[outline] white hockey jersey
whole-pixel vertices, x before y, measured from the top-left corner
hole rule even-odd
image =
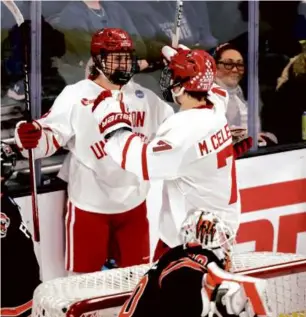
[[[215,212],[236,232],[239,226],[240,206],[240,197],[236,179],[236,172],[231,133],[224,112],[224,99],[219,99],[215,95],[215,100],[218,104],[192,109],[174,114],[161,125],[154,140],[145,145],[136,135],[128,131],[123,131],[114,135],[106,144],[105,150],[114,160],[124,168],[144,180],[155,179],[164,179],[163,190],[162,209],[160,215],[160,238],[172,248],[182,243],[179,237],[180,228],[188,213],[197,208]]]
[[[42,137],[35,151],[35,158],[40,158],[50,156],[60,147],[69,148],[71,157],[68,161],[69,165],[68,172],[68,195],[73,204],[81,209],[101,213],[119,213],[127,211],[139,205],[145,200],[149,187],[149,183],[140,179],[132,173],[121,169],[107,154],[104,149],[105,145],[100,133],[99,128],[92,115],[92,108],[94,100],[104,89],[92,81],[85,79],[73,85],[67,86],[57,98],[50,111],[38,121],[43,127]],[[155,136],[158,127],[165,119],[173,114],[172,108],[166,103],[160,99],[151,91],[135,83],[131,83],[122,88],[123,100],[131,110],[133,126],[133,131],[146,142]],[[119,95],[119,91],[112,91],[113,96]],[[23,155],[27,157],[27,151],[23,151]]]

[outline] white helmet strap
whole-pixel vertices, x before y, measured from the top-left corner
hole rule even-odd
[[[181,88],[176,94],[173,89],[172,87],[171,92],[174,102],[177,104],[180,105],[180,104],[177,99],[177,97],[181,96],[185,91],[185,89],[186,88],[182,87]]]

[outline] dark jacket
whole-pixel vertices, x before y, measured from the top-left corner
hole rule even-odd
[[[274,133],[277,137],[280,144],[285,144],[298,142],[302,142],[302,116],[304,111],[306,111],[306,73],[297,76],[292,73],[292,65],[289,71],[289,78],[287,82],[283,83],[281,87],[277,90],[272,98],[270,98],[269,102],[264,105],[261,115],[262,119],[262,127],[264,131],[268,131]]]

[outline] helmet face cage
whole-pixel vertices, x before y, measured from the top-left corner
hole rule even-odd
[[[177,86],[182,86],[185,82],[189,80],[189,76],[183,79],[178,77],[178,78],[173,79],[173,71],[168,67],[170,66],[165,66],[161,73],[159,84],[160,84],[160,88],[162,92],[164,99],[169,102],[175,102],[174,98],[173,97],[172,89]]]
[[[164,99],[169,102],[174,102],[173,96],[171,92],[172,84],[173,83],[172,78],[172,72],[168,66],[165,66],[162,71],[161,73],[160,80],[159,85],[160,83],[160,88],[162,92]]]
[[[17,157],[16,153],[12,150],[11,146],[1,141],[1,178],[3,178],[5,182],[12,174],[16,165],[16,161]]]
[[[201,245],[203,249],[217,250],[221,250],[224,255],[225,256],[230,253],[233,245],[235,236],[233,231],[217,216],[213,213],[200,210],[196,210],[189,215],[186,219],[182,226],[181,231],[181,236],[184,244],[191,243],[197,243]]]
[[[106,28],[96,32],[92,37],[91,46],[91,54],[93,59],[96,72],[100,73],[102,72],[107,79],[112,83],[116,85],[125,85],[138,70],[138,63],[136,58],[132,39],[128,33],[122,29],[118,28]]]
[[[107,52],[101,49],[101,54],[93,56],[93,60],[97,68],[101,70],[107,79],[112,83],[116,85],[120,85],[121,86],[127,84],[128,82],[139,69],[138,66],[137,58],[134,53],[129,51],[125,52],[124,51],[112,52]]]

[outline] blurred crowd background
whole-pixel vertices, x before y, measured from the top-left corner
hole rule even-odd
[[[216,82],[229,92],[230,98],[227,114],[230,125],[247,128],[250,116],[256,118],[259,146],[272,147],[303,142],[302,131],[302,119],[306,106],[306,3],[301,1],[259,1],[258,40],[258,81],[259,85],[258,102],[258,113],[248,113],[248,101],[252,92],[248,86],[248,71],[249,59],[252,55],[248,48],[249,30],[249,3],[245,1],[184,1],[184,7],[180,42],[190,47],[200,47],[210,52],[216,59],[218,70]],[[27,21],[30,62],[30,68],[38,72],[37,80],[32,76],[31,88],[32,100],[37,114],[42,115],[48,111],[55,99],[65,86],[85,78],[90,60],[90,44],[92,33],[104,27],[120,27],[129,32],[135,40],[137,56],[146,66],[142,72],[134,76],[133,80],[150,89],[160,96],[159,80],[161,64],[160,48],[171,43],[171,36],[175,18],[176,1],[16,1],[18,6]],[[13,16],[1,2],[1,139],[11,143],[16,123],[24,117],[25,113],[22,62],[22,46],[19,33]],[[66,151],[60,151],[57,156],[42,160],[43,173],[54,172],[64,157]],[[17,166],[17,172],[27,168],[27,162],[19,158]]]

